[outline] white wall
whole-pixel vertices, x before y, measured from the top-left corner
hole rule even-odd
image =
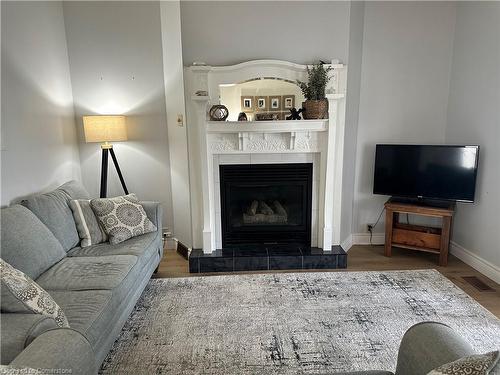
[[[330,61],[333,57],[347,63],[348,49],[349,17],[349,2],[275,1],[183,1],[181,5],[182,39],[184,65],[191,65],[193,61],[203,61],[210,65],[229,65],[254,59],[279,59],[303,64],[321,60]]]
[[[126,114],[129,141],[115,144],[114,148],[129,191],[134,192],[143,200],[159,200],[165,209],[164,226],[172,226],[172,205],[170,175],[161,38],[160,2],[65,2],[64,11],[77,123],[80,137],[80,154],[83,182],[94,197],[99,193],[101,149],[97,143],[85,144],[82,132],[82,114]],[[108,186],[108,197],[124,193],[110,159]]]
[[[2,69],[2,108],[1,117],[2,123],[1,180],[1,205],[8,205],[11,201],[31,193],[52,189],[69,180],[81,178],[72,97],[62,6],[61,2],[1,2]]]
[[[453,54],[446,135],[446,143],[469,144],[479,144],[481,147],[475,204],[459,204],[454,223],[452,240],[467,250],[500,268],[499,222],[500,202],[500,32],[500,3],[496,2],[458,3]]]
[[[180,15],[180,2],[176,1],[163,1],[160,6],[161,12],[161,18],[165,92],[169,144],[168,145],[169,152],[172,193],[172,210],[173,222],[172,231],[175,238],[187,247],[192,247],[192,226],[190,192],[189,163],[185,107],[181,34]],[[180,125],[177,121],[180,114],[183,120]]]
[[[344,143],[344,162],[342,182],[342,212],[341,233],[340,238],[341,242],[348,241],[352,232],[354,191],[356,158],[356,149],[358,126],[362,60],[363,44],[364,16],[364,2],[360,1],[351,2],[350,15],[349,48],[349,59],[347,82],[346,113]]]
[[[353,233],[366,233],[366,224],[375,222],[387,197],[372,195],[375,143],[443,143],[445,135],[450,67],[455,17],[455,5],[451,3],[421,2],[366,2],[365,7],[360,100],[356,160],[356,177],[354,194]],[[374,231],[383,232],[384,228],[383,219]]]

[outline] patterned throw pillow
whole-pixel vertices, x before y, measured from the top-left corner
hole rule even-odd
[[[73,215],[79,236],[81,240],[80,245],[82,248],[108,241],[107,235],[99,223],[90,205],[90,200],[81,200],[72,200],[68,203],[73,213]]]
[[[499,351],[494,351],[484,354],[468,356],[443,365],[431,371],[427,375],[482,375],[495,374],[496,372],[491,372],[499,360]]]
[[[110,198],[100,198],[91,200],[90,204],[95,214],[108,236],[110,244],[117,244],[130,238],[157,230],[156,226],[149,220],[144,209],[135,194]]]
[[[53,318],[59,327],[69,327],[68,321],[63,311],[46,291],[22,272],[16,269],[2,259],[0,259],[1,298],[1,310],[4,312],[15,312],[39,314]]]

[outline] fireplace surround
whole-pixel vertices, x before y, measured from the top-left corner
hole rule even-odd
[[[330,72],[331,79],[326,88],[326,95],[329,105],[328,119],[284,121],[210,121],[207,115],[208,109],[220,100],[221,88],[239,83],[259,80],[278,79],[294,82],[307,79],[307,66],[283,61],[269,60],[255,60],[231,66],[214,67],[201,64],[185,68],[185,75],[188,127],[193,248],[190,254],[190,272],[230,271],[252,269],[300,269],[345,267],[346,255],[340,245],[345,114],[346,66],[333,59]],[[251,173],[282,168],[281,175],[308,164],[306,174],[313,172],[301,182],[272,182],[278,176],[275,170],[258,183],[250,177],[237,176],[244,170]]]
[[[220,165],[221,223],[222,247],[245,244],[268,245],[289,244],[293,243],[307,246],[311,244],[312,187],[313,163],[291,163],[289,164],[256,164],[234,165]]]

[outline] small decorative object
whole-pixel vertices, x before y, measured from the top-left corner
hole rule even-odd
[[[195,92],[195,95],[198,96],[208,96],[208,91],[204,90],[199,90]]]
[[[277,111],[281,109],[281,96],[271,96],[269,97],[270,103],[270,110],[272,110]]]
[[[303,110],[302,108],[298,110],[296,108],[292,108],[291,110],[290,108],[290,116],[288,116],[287,115],[286,120],[301,120],[301,116],[300,114]]]
[[[247,116],[245,112],[240,112],[238,116],[238,121],[248,121],[248,120]]]
[[[295,95],[284,95],[283,98],[283,109],[291,109],[295,107]]]
[[[229,114],[228,108],[221,104],[217,104],[212,106],[209,112],[210,119],[213,121],[225,121],[227,118]]]
[[[252,96],[241,96],[241,110],[244,112],[253,112],[254,110],[254,97]]]
[[[266,111],[268,108],[268,97],[266,96],[258,96],[257,98],[256,96],[257,106],[257,110],[262,111]]]
[[[301,89],[306,100],[303,104],[303,115],[304,119],[323,119],[328,118],[328,101],[326,98],[325,93],[326,85],[330,79],[328,72],[333,68],[329,67],[325,68],[321,62],[312,66],[312,68],[307,67],[308,81],[307,83],[299,81],[297,83]]]
[[[255,116],[255,121],[275,121],[280,119],[280,113],[266,112],[264,113],[257,113]]]

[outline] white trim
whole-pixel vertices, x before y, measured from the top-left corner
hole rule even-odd
[[[352,245],[370,245],[370,234],[368,233],[353,233],[352,236]],[[385,234],[383,233],[373,233],[371,243],[373,245],[381,245],[385,243]]]
[[[450,241],[450,253],[452,254],[470,266],[497,283],[500,284],[500,267],[496,266],[490,262],[482,258],[475,254],[471,251],[465,248],[453,241]]]
[[[353,236],[351,233],[345,240],[341,242],[341,246],[344,251],[348,252],[353,245]]]

